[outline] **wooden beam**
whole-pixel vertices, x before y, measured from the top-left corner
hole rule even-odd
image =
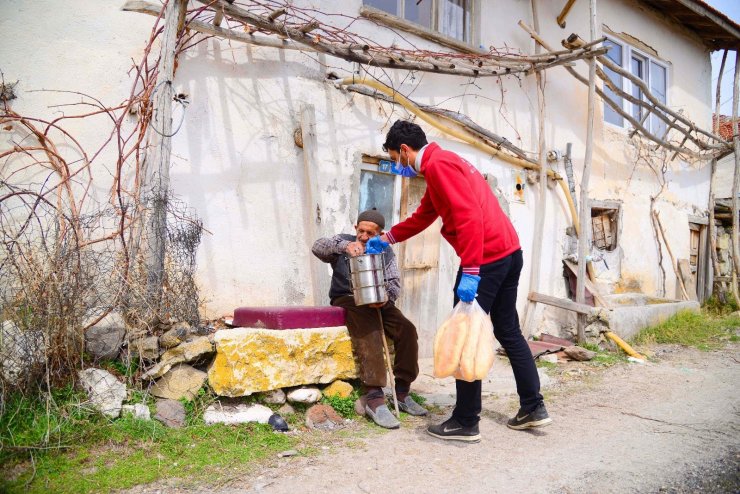
[[[246,34],[206,23],[198,20],[191,20],[188,24],[189,28],[201,33],[220,37],[226,39],[240,42],[262,47],[269,47],[282,49],[306,51],[315,51],[311,47],[293,42],[292,40],[279,40],[269,36],[250,34]],[[128,0],[121,9],[122,11],[136,12],[159,17],[160,7],[154,4],[144,0]],[[217,13],[223,11],[218,8]]]
[[[571,301],[572,300],[558,298],[536,292],[531,292],[528,296],[528,300],[538,303],[543,303],[548,305],[575,312],[578,314],[587,315],[593,315],[598,313],[600,310],[588,305]]]
[[[547,207],[547,166],[545,132],[545,81],[542,73],[538,71],[535,75],[538,107],[538,143],[539,185],[537,206],[535,210],[535,220],[531,260],[530,281],[529,291],[536,291],[540,290],[540,279],[542,263],[542,250],[544,239],[544,225]],[[524,324],[524,338],[528,338],[534,329],[536,304],[531,302],[527,307]],[[537,0],[531,0],[532,17],[535,30],[539,30],[539,22],[537,6]],[[540,54],[541,46],[535,42],[534,47],[535,54]]]
[[[566,28],[566,18],[576,0],[568,0],[560,13],[557,17],[557,21],[558,25],[562,28]]]
[[[360,10],[360,16],[391,27],[404,31],[463,53],[478,54],[487,54],[488,52],[474,47],[474,46],[411,22],[378,9],[368,6],[362,6]]]
[[[740,245],[738,245],[740,225],[738,221],[738,209],[740,206],[738,199],[738,194],[740,191],[740,138],[737,131],[738,115],[738,107],[740,103],[740,50],[735,52],[735,66],[733,87],[732,126],[732,130],[734,154],[734,167],[731,204],[732,204],[732,222],[731,237],[733,268],[733,273],[732,292],[736,303],[740,306],[740,295],[738,292],[737,279],[740,278]]]
[[[576,302],[582,304],[585,300],[586,259],[587,249],[590,255],[591,242],[589,233],[591,229],[589,224],[591,217],[589,196],[588,194],[593,152],[594,126],[595,91],[596,63],[594,59],[589,59],[589,83],[588,87],[586,145],[583,170],[580,185],[580,205],[581,209],[579,215],[581,234],[578,238],[578,266],[576,290]],[[589,15],[590,33],[592,41],[596,36],[596,0],[590,0]],[[577,319],[577,338],[579,343],[585,341],[585,329],[586,321],[582,314]]]
[[[147,275],[147,294],[154,312],[149,315],[152,319],[156,318],[161,300],[164,280],[166,239],[167,231],[166,219],[169,190],[172,126],[172,104],[174,95],[173,80],[178,36],[177,25],[181,10],[185,8],[184,2],[177,0],[170,0],[165,7],[163,28],[156,86],[152,94],[152,117],[146,131],[144,155],[141,166],[140,185],[141,196],[145,210],[141,213],[144,217],[143,234],[143,247],[144,263]]]

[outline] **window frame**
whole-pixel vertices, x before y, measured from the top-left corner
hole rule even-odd
[[[478,28],[476,22],[479,10],[478,6],[479,0],[464,0],[470,4],[470,11],[467,26],[463,26],[464,30],[467,30],[465,39],[458,39],[451,35],[444,33],[440,30],[440,22],[441,12],[443,5],[442,0],[432,0],[432,5],[431,20],[432,26],[428,27],[408,19],[404,16],[406,2],[414,2],[417,0],[395,0],[396,4],[396,13],[391,13],[369,4],[363,0],[362,5],[376,9],[418,26],[424,29],[428,29],[453,40],[473,46],[476,46],[476,42],[478,34]]]
[[[670,72],[668,64],[616,37],[606,34],[606,38],[610,42],[621,47],[622,53],[620,68],[641,79],[647,87],[651,89],[652,66],[655,65],[662,68],[665,72],[665,100],[664,105],[669,106],[670,102],[669,94],[670,82]],[[602,120],[604,124],[613,128],[622,130],[633,129],[633,125],[622,116],[623,124],[620,126],[605,119],[606,111],[601,109],[604,116]],[[621,76],[622,82],[622,91],[633,96],[637,87],[627,77]],[[632,62],[633,56],[643,62],[644,78],[638,76],[632,72]],[[622,97],[622,110],[633,117],[637,105]],[[651,115],[642,125],[650,132],[655,132],[655,121],[660,119]],[[643,106],[640,112],[640,121],[643,115]],[[607,102],[603,102],[604,107],[608,106]]]
[[[392,198],[393,196],[392,218],[386,218],[386,225],[389,229],[390,226],[400,222],[401,191],[402,192],[401,182],[402,176],[381,171],[378,163],[370,163],[362,160],[360,167],[360,172],[365,171],[389,175],[394,177]],[[361,183],[358,183],[358,201],[357,205],[358,209],[361,201]]]

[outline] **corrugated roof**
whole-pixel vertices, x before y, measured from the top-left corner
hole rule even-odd
[[[700,37],[711,50],[729,49],[735,50],[740,49],[740,26],[726,15],[703,1],[699,0],[639,0],[644,4],[648,5],[674,21],[692,31]]]

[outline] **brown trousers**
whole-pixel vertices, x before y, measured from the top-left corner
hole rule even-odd
[[[359,366],[360,379],[364,387],[383,387],[387,385],[382,337],[382,328],[391,340],[395,351],[393,370],[397,387],[407,390],[418,375],[418,338],[415,326],[410,322],[394,304],[390,302],[380,309],[383,320],[383,329],[378,318],[377,309],[366,306],[356,306],[352,295],[333,298],[331,305],[346,308],[346,323],[350,335],[354,353]]]

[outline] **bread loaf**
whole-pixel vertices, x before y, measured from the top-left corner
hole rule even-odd
[[[455,314],[439,328],[435,336],[434,351],[434,376],[438,378],[442,378],[450,376],[454,374],[459,366],[460,358],[469,328],[469,322],[468,317],[464,314]]]

